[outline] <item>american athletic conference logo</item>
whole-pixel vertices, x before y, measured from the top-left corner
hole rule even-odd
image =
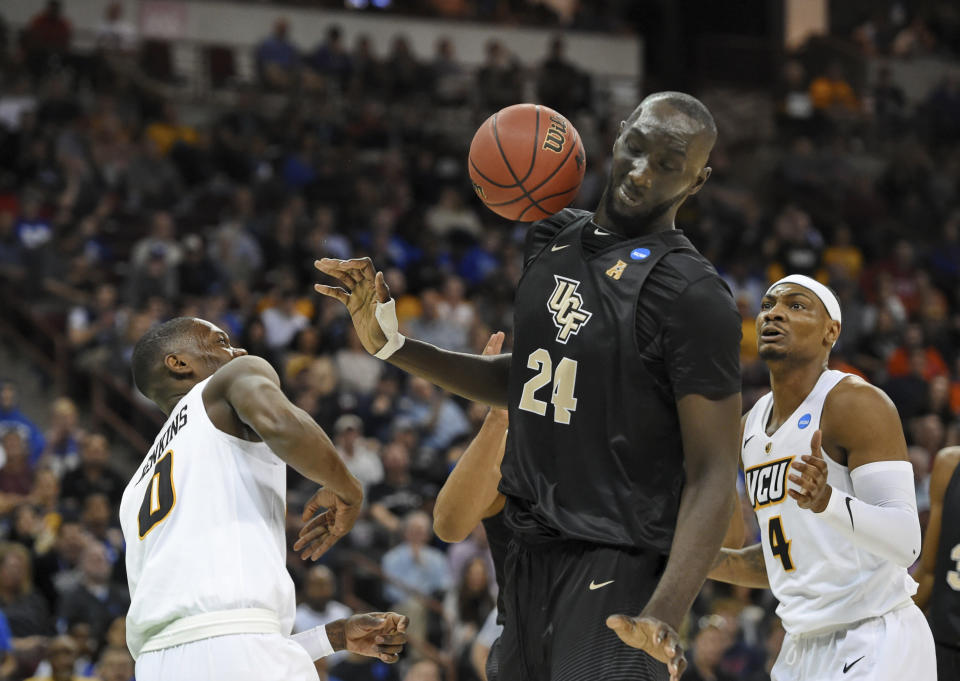
[[[548,301],[548,309],[552,314],[553,321],[558,330],[556,341],[562,344],[566,344],[570,337],[578,333],[581,327],[585,325],[592,316],[592,313],[583,308],[583,298],[577,291],[581,282],[554,274],[556,285]]]

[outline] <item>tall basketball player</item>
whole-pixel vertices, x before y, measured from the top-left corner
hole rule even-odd
[[[934,461],[930,484],[930,512],[919,569],[914,574],[920,586],[913,600],[923,610],[927,610],[936,649],[938,676],[941,681],[960,678],[960,447],[949,447],[940,451]]]
[[[138,341],[132,354],[135,385],[169,416],[123,495],[119,515],[127,547],[126,562],[131,599],[127,620],[127,639],[139,681],[316,681],[313,660],[342,648],[394,662],[404,640],[405,619],[391,612],[362,615],[289,637],[295,614],[294,586],[285,566],[285,500],[287,464],[324,487],[307,505],[306,518],[323,506],[329,509],[309,522],[318,530],[316,543],[294,545],[313,556],[323,552],[352,527],[362,500],[361,485],[347,470],[327,436],[306,413],[292,405],[280,391],[278,377],[267,362],[231,345],[226,333],[207,321],[180,317],[153,328]]]
[[[367,351],[461,396],[509,411],[510,434],[501,467],[505,522],[513,533],[506,568],[507,616],[503,637],[516,652],[501,659],[501,680],[645,680],[679,676],[685,663],[676,630],[699,589],[732,516],[740,403],[739,347],[741,322],[731,295],[712,266],[673,225],[679,206],[702,187],[711,173],[706,163],[717,134],[713,118],[703,104],[687,94],[666,92],[649,95],[623,123],[612,151],[612,173],[596,213],[567,209],[530,227],[525,250],[525,269],[516,294],[513,354],[487,357],[453,353],[401,336],[386,285],[369,260],[319,260],[317,268],[341,281],[342,288],[317,284],[318,291],[344,302]],[[631,624],[649,633],[644,654],[622,645],[605,618],[625,608],[639,615]]]
[[[935,680],[934,643],[925,619],[910,598],[918,586],[906,571],[920,553],[920,531],[912,474],[899,415],[886,394],[855,376],[827,369],[827,359],[842,327],[838,298],[822,284],[804,275],[790,275],[770,286],[764,297],[757,321],[758,351],[770,370],[772,392],[762,397],[743,419],[741,453],[747,490],[761,528],[761,543],[739,550],[721,550],[710,578],[756,588],[770,588],[779,601],[777,612],[788,634],[771,675],[773,681]]]

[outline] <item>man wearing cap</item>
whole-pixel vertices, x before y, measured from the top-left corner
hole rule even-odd
[[[334,438],[336,447],[348,469],[362,484],[365,495],[370,486],[381,482],[384,476],[384,472],[381,460],[376,451],[370,447],[363,434],[363,423],[359,416],[349,413],[341,416],[334,422]]]
[[[760,399],[742,420],[741,457],[748,497],[754,507],[761,532],[761,543],[738,550],[722,549],[709,576],[717,580],[757,588],[770,588],[779,601],[777,612],[788,634],[771,675],[772,681],[886,679],[936,680],[934,645],[929,626],[911,598],[918,586],[906,571],[919,557],[921,542],[912,471],[899,415],[891,400],[880,390],[853,375],[827,369],[828,356],[841,331],[841,306],[831,290],[807,276],[791,275],[776,282],[766,291],[757,320],[758,351],[769,368],[772,391]]]

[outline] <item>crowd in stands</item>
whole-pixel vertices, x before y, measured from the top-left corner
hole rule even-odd
[[[54,1],[20,36],[4,35],[0,57],[0,286],[5,304],[23,306],[60,330],[69,347],[73,381],[44,411],[22,412],[16,383],[0,385],[0,680],[90,678],[125,681],[133,675],[122,632],[128,599],[116,509],[133,457],[117,435],[92,428],[82,376],[102,371],[129,383],[131,347],[152,324],[179,315],[202,316],[226,330],[234,343],[274,364],[289,396],[323,426],[365,489],[366,511],[350,535],[316,567],[290,551],[288,565],[298,587],[297,628],[313,627],[350,611],[342,601],[410,612],[426,645],[413,646],[398,667],[340,653],[323,670],[330,680],[448,681],[451,665],[460,681],[481,678],[476,650],[495,600],[495,582],[482,528],[460,545],[446,546],[433,537],[429,512],[437,492],[486,412],[365,354],[340,304],[313,293],[315,258],[369,256],[385,274],[407,334],[450,349],[479,352],[493,330],[511,331],[513,293],[521,273],[525,226],[506,223],[482,207],[473,195],[464,164],[472,130],[490,113],[531,93],[570,117],[585,138],[589,168],[576,207],[594,208],[606,182],[609,150],[618,128],[589,77],[567,59],[559,39],[541,64],[521,64],[494,38],[479,70],[463,67],[450,40],[439,39],[433,60],[418,61],[401,35],[389,46],[360,39],[349,48],[332,25],[308,55],[290,45],[281,19],[256,50],[256,82],[236,84],[229,103],[178,99],[124,62],[127,32],[105,30],[97,52],[79,57],[71,51],[69,20]],[[788,55],[773,93],[751,93],[766,103],[769,121],[737,120],[721,94],[702,93],[719,117],[720,135],[709,184],[682,209],[677,222],[726,279],[745,319],[742,352],[745,409],[767,389],[767,373],[756,352],[754,321],[766,285],[786,272],[809,273],[837,290],[843,304],[843,328],[831,366],[859,374],[888,392],[904,420],[921,513],[925,513],[931,458],[945,444],[960,444],[960,69],[917,101],[909,101],[887,70],[863,87],[855,87],[839,63],[822,68]],[[765,680],[783,636],[770,593],[707,582],[685,627],[692,663],[685,679]],[[292,547],[309,485],[291,471],[288,528]],[[466,131],[442,122],[466,119]],[[437,650],[453,663],[438,666]]]

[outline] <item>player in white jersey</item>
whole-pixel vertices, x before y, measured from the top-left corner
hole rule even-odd
[[[405,618],[390,612],[360,615],[290,637],[295,611],[294,586],[285,565],[286,463],[323,487],[306,506],[305,520],[322,507],[328,509],[309,522],[316,529],[311,540],[300,540],[293,548],[316,558],[350,529],[361,507],[361,485],[348,471],[326,434],[307,414],[290,403],[280,390],[278,376],[267,362],[231,345],[227,334],[207,321],[180,317],[153,328],[138,341],[133,354],[134,379],[139,389],[169,416],[125,491],[119,514],[127,548],[126,562],[131,600],[126,629],[138,681],[315,681],[318,677],[312,660],[343,649],[395,662],[404,640]]]
[[[770,588],[780,603],[777,611],[788,634],[771,675],[773,681],[936,680],[934,644],[927,622],[910,598],[918,587],[906,570],[920,556],[920,532],[912,474],[899,415],[887,395],[854,375],[826,369],[829,353],[841,330],[840,302],[828,288],[808,277],[791,274],[767,289],[757,321],[758,351],[770,370],[772,392],[761,398],[744,418],[740,451],[747,489],[761,529],[761,543],[740,550],[722,549],[710,578],[756,588]]]

